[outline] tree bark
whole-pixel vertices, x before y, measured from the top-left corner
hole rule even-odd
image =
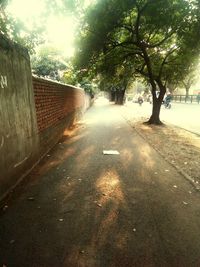
[[[158,98],[153,104],[152,110],[152,114],[150,118],[147,122],[147,124],[151,124],[160,125],[164,124],[160,121],[160,112],[162,101],[160,102],[159,103]]]
[[[190,87],[186,86],[188,87],[185,87],[186,93],[186,101],[189,97],[189,91]]]
[[[163,124],[160,119],[160,111],[163,99],[166,92],[166,85],[165,87],[159,79],[157,82],[160,90],[159,97],[156,96],[156,88],[154,88],[152,89],[153,101],[152,114],[150,118],[147,122],[147,124],[163,125]]]
[[[110,91],[109,96],[109,100],[110,102],[114,102],[115,100],[115,91]]]
[[[122,105],[124,104],[124,98],[125,90],[117,90],[115,96],[115,104]]]

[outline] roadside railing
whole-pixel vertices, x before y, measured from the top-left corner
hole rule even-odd
[[[198,98],[198,95],[188,95],[188,97],[185,96],[187,95],[173,95],[172,101],[174,102],[191,103],[200,103],[200,95]]]
[[[185,96],[187,95],[173,95],[172,100],[173,102],[186,103],[199,103],[200,105],[200,94],[199,96],[197,95],[188,95],[188,97]],[[126,94],[126,100],[128,101],[137,102],[137,96],[135,99],[134,94]],[[146,101],[148,101],[148,98],[143,99]]]

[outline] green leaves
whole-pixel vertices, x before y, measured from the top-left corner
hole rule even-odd
[[[173,79],[181,79],[179,73],[187,71],[192,63],[193,59],[198,56],[200,49],[200,37],[199,33],[200,23],[200,16],[198,6],[198,1],[176,0],[148,0],[124,1],[114,0],[110,1],[106,0],[101,0],[86,15],[79,42],[79,49],[77,53],[78,62],[77,66],[92,67],[93,69],[96,64],[96,70],[103,75],[117,75],[117,69],[127,65],[131,66],[132,70],[129,74],[138,73],[148,80],[154,85],[159,80],[159,84],[164,84],[173,77]]]
[[[66,64],[64,60],[61,56],[58,50],[53,47],[48,46],[44,46],[42,47],[41,47],[37,55],[32,57],[32,65],[33,73],[39,76],[50,78],[56,80],[60,80],[60,76],[59,72],[66,69]]]

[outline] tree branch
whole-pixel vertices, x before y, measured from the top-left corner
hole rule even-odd
[[[165,41],[171,37],[172,37],[172,35],[176,32],[171,32],[171,33],[167,35],[160,41],[156,43],[151,45],[147,45],[148,48],[155,48],[162,45]]]
[[[177,50],[179,47],[174,47],[176,48],[173,48],[167,53],[162,62],[161,65],[158,77],[158,79],[161,79],[162,74],[164,66],[166,63],[167,58],[172,54],[173,54],[173,52]]]
[[[144,6],[140,8],[138,4],[136,3],[137,12],[137,16],[135,26],[135,32],[138,45],[140,42],[140,38],[139,29],[140,21],[142,13],[146,8],[149,3],[150,2],[146,2],[146,4],[142,5]]]

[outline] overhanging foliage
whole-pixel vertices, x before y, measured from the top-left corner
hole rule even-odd
[[[195,57],[199,55],[200,42],[199,27],[200,29],[199,12],[199,5],[198,1],[178,0],[129,0],[123,1],[115,0],[111,1],[105,0],[100,0],[88,13],[85,17],[84,25],[80,31],[81,36],[77,52],[77,67],[83,67],[92,68],[99,72],[109,73],[110,69],[117,68],[128,64],[132,66],[132,74],[139,74],[145,78],[147,82],[151,84],[153,99],[153,108],[150,122],[155,123],[160,123],[159,115],[160,111],[160,107],[166,90],[166,85],[169,80],[178,80],[182,79],[182,72],[187,73]],[[159,97],[156,96],[156,90],[160,91]]]

